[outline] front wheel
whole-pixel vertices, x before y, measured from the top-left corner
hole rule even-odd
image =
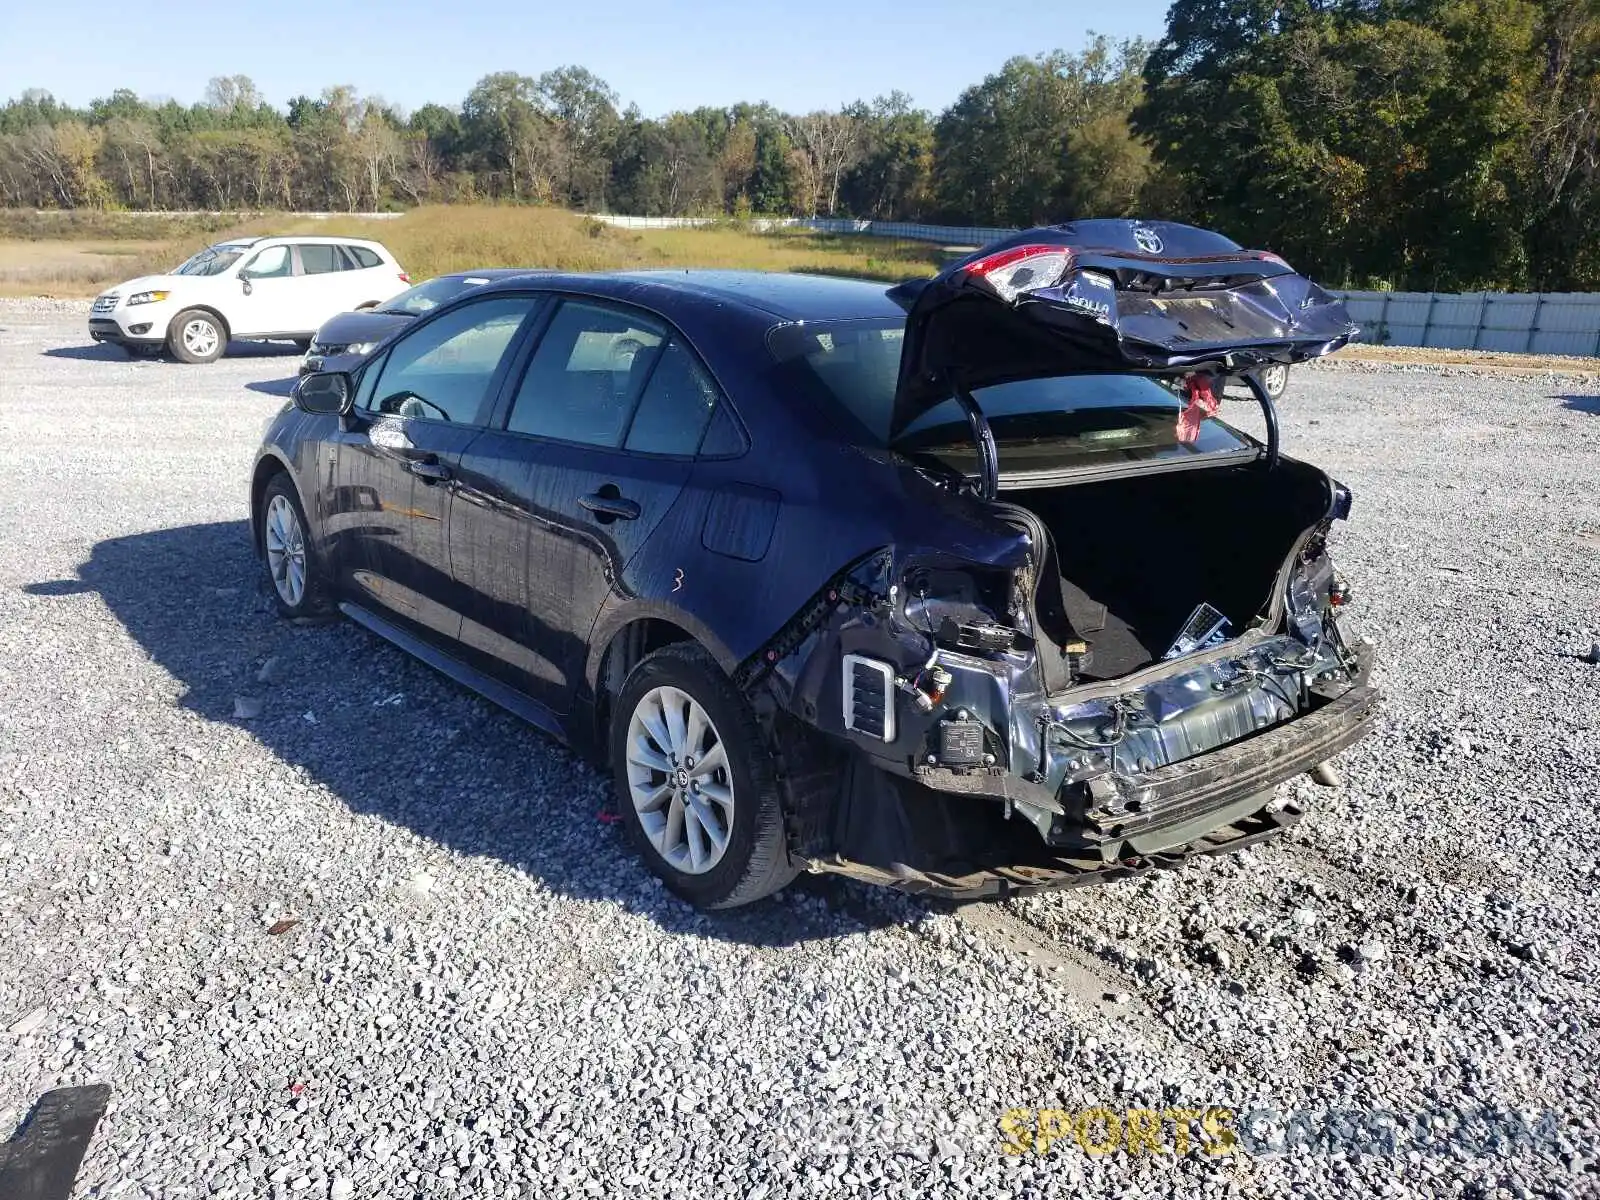
[[[750,707],[706,652],[692,643],[678,643],[655,652],[633,668],[612,711],[610,745],[617,804],[629,832],[650,868],[678,895],[702,910],[746,905],[780,890],[798,874],[788,856],[781,803],[772,760]]]
[[[1289,367],[1283,364],[1272,364],[1261,370],[1257,377],[1268,397],[1276,404],[1287,392],[1289,376]]]
[[[259,521],[262,553],[280,612],[288,618],[310,618],[326,616],[331,610],[326,580],[321,565],[311,547],[306,519],[294,487],[287,475],[280,473],[271,480],[263,491]]]
[[[213,362],[221,356],[226,346],[227,337],[221,321],[210,313],[197,309],[180,312],[169,326],[168,347],[172,354],[182,362],[196,364]]]

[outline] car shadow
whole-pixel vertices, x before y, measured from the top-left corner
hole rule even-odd
[[[1566,409],[1591,415],[1600,416],[1600,395],[1565,395],[1556,397]]]
[[[131,355],[120,347],[109,343],[95,343],[87,346],[54,347],[45,349],[42,353],[47,357],[77,360],[119,362],[140,361],[138,356]]]
[[[260,381],[251,381],[244,384],[247,390],[278,397],[288,398],[292,393],[297,377],[290,377],[284,379]]]
[[[338,797],[352,812],[380,818],[462,855],[494,857],[563,896],[623,906],[672,932],[757,946],[784,946],[833,937],[863,927],[899,926],[945,906],[831,877],[801,877],[782,897],[724,913],[701,914],[670,895],[650,876],[610,814],[610,781],[558,743],[346,620],[296,626],[279,617],[243,520],[157,530],[98,542],[73,579],[43,580],[22,588],[33,597],[64,597],[95,591],[142,649],[185,687],[182,705],[209,721],[235,724]]]
[[[131,353],[112,343],[94,343],[87,345],[52,347],[41,351],[45,357],[93,361],[126,362],[131,361],[175,361],[164,353]],[[248,341],[229,341],[223,358],[272,358],[299,357],[301,350],[291,343]]]

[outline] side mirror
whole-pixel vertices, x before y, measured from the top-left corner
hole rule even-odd
[[[344,415],[350,412],[353,405],[354,391],[350,375],[340,372],[311,374],[301,379],[293,389],[292,398],[295,405],[305,412],[320,415]]]

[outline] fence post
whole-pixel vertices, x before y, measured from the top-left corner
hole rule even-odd
[[[1488,307],[1490,303],[1489,293],[1485,292],[1482,296],[1478,315],[1470,349],[1478,350]]]
[[[1429,292],[1429,299],[1419,345],[1426,348],[1428,344],[1427,339],[1431,326],[1434,310],[1437,300],[1437,293]]]
[[[1544,299],[1543,293],[1535,294],[1535,303],[1533,313],[1530,319],[1530,325],[1523,353],[1531,353],[1533,348],[1535,338],[1538,331],[1538,322]]]
[[[1378,321],[1377,333],[1379,344],[1386,344],[1389,340],[1387,328],[1387,317],[1393,293],[1390,289],[1389,291],[1385,291]]]

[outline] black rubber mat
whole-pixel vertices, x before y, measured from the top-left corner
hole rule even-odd
[[[1141,639],[1136,629],[1071,581],[1062,578],[1062,596],[1069,620],[1090,646],[1091,654],[1081,676],[1089,680],[1103,680],[1125,675],[1155,661],[1156,654]]]

